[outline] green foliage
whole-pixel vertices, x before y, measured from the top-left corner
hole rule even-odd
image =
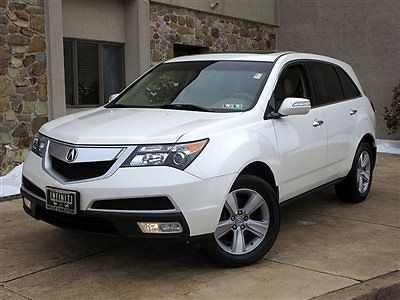
[[[393,90],[394,97],[390,107],[385,107],[383,116],[389,130],[389,134],[395,134],[400,128],[400,82]]]

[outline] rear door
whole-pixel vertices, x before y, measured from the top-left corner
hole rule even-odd
[[[324,123],[324,109],[315,107],[306,115],[301,115],[285,116],[279,119],[272,119],[273,122],[280,154],[280,162],[281,166],[279,176],[281,180],[280,184],[281,200],[286,200],[293,197],[310,190],[324,183],[324,170],[326,162],[327,144],[326,127]],[[271,105],[276,112],[286,97],[297,97],[310,99],[310,89],[305,67],[303,63],[294,63],[285,67],[281,73],[274,91]]]
[[[324,176],[328,181],[344,176],[343,173],[348,166],[348,158],[352,150],[352,139],[354,138],[355,120],[355,116],[357,113],[357,109],[353,107],[354,103],[350,100],[345,100],[352,98],[357,91],[353,91],[350,93],[347,80],[345,81],[347,74],[337,66],[329,63],[312,61],[306,64],[313,86],[314,95],[316,106],[323,109],[325,117],[327,134],[327,151],[326,168]],[[343,84],[340,82],[342,77]]]

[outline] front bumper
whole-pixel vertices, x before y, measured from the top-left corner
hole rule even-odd
[[[170,238],[186,240],[190,240],[190,233],[189,228],[183,214],[179,212],[171,213],[148,214],[144,213],[123,213],[103,212],[81,211],[76,215],[69,215],[53,211],[46,210],[44,201],[21,188],[21,194],[23,198],[30,201],[30,207],[25,206],[25,200],[23,206],[26,213],[38,220],[42,220],[50,224],[64,228],[107,234],[117,234],[132,237],[159,238]],[[178,222],[182,225],[183,233],[163,234],[146,234],[142,232],[136,222]]]
[[[41,190],[45,191],[47,187],[59,188],[80,192],[80,207],[77,215],[73,216],[52,212],[45,209],[45,201],[44,196],[40,197],[30,192],[22,186],[21,194],[32,202],[31,210],[25,207],[26,212],[34,217],[59,226],[98,232],[114,233],[131,236],[168,237],[175,237],[186,238],[205,235],[215,231],[224,202],[237,174],[233,174],[205,179],[201,179],[188,173],[169,167],[120,168],[111,176],[106,178],[84,182],[63,183],[58,181],[43,170],[41,158],[30,152],[24,164],[23,176],[30,181]],[[162,211],[121,211],[93,209],[92,206],[95,201],[148,197],[156,197],[159,196],[167,197],[174,204],[174,209]],[[159,234],[143,234],[136,223],[139,221],[152,221],[156,222],[169,221],[182,223],[183,233]]]

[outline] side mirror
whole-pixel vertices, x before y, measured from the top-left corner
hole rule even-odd
[[[300,98],[288,97],[289,98],[285,98],[280,107],[278,111],[279,114],[283,116],[292,115],[303,115],[308,114],[311,108],[311,104],[310,100],[304,98]]]
[[[115,94],[113,94],[109,96],[108,102],[111,102],[112,101],[119,96],[119,93]]]

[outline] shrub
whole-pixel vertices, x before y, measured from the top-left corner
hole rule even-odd
[[[394,134],[399,130],[400,126],[400,82],[393,90],[393,100],[390,106],[384,108],[384,119],[389,130],[389,134]]]

